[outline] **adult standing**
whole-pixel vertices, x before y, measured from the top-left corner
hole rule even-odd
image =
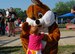
[[[71,13],[75,14],[75,4],[71,9]],[[75,16],[74,18],[74,25],[75,23]]]
[[[11,35],[15,36],[15,27],[14,22],[17,16],[13,8],[12,7],[9,9],[8,20],[9,24],[8,22],[9,32],[8,37],[12,36]]]
[[[6,27],[8,26],[8,33],[7,33],[9,37],[9,29],[10,19],[9,21],[10,18],[9,13],[9,9],[7,9],[6,12],[6,22],[7,26]]]
[[[0,31],[1,29],[0,33],[1,35],[5,35],[5,22],[4,15],[1,11],[0,14]]]
[[[71,9],[71,13],[74,13],[75,15],[75,4]]]

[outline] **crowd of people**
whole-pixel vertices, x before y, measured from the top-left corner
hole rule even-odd
[[[15,27],[17,27],[18,25],[18,28],[21,23],[21,19],[17,17],[17,15],[13,8],[8,9],[6,11],[6,15],[4,15],[1,11],[0,14],[0,34],[1,36],[6,34],[7,32],[8,37],[12,36],[10,35],[15,36]]]

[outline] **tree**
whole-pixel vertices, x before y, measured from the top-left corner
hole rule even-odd
[[[5,15],[6,13],[5,9],[0,9],[0,12],[4,13],[2,14]]]
[[[17,17],[21,18],[22,20],[25,16],[24,17],[25,14],[23,10],[20,9],[22,8],[15,8],[16,14],[17,12]]]
[[[52,10],[55,12],[59,15],[60,15],[70,12],[71,9],[74,4],[75,6],[75,0],[70,0],[72,1],[64,2],[59,2],[57,3],[55,8]]]
[[[27,18],[26,10],[24,10],[24,17]]]
[[[72,1],[66,2],[67,8],[71,9],[75,4],[75,0],[70,0]]]

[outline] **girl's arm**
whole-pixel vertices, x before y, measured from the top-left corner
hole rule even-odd
[[[41,35],[37,36],[36,35],[37,39],[42,40],[44,36],[44,34],[39,34]]]

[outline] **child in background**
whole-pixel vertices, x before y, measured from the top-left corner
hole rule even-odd
[[[41,34],[39,31],[39,27],[37,26],[31,26],[30,32],[31,36],[30,34],[29,39],[28,49],[26,53],[27,54],[43,54],[41,52],[44,47],[43,46],[42,40],[44,36],[44,35],[43,31]]]
[[[9,28],[7,22],[6,25],[6,29],[5,27],[7,35],[9,35]]]

